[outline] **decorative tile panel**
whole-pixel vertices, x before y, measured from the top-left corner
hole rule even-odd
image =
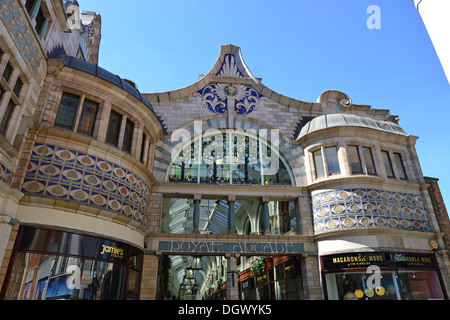
[[[38,45],[39,45],[33,35],[34,30],[30,30],[29,23],[27,22],[27,18],[22,15],[23,11],[19,7],[18,2],[14,0],[0,0],[0,16],[3,20],[5,24],[12,34],[17,44],[21,49],[21,53],[35,74],[37,73],[42,57],[41,53],[39,52]]]
[[[238,84],[215,83],[217,84],[210,84],[193,94],[195,96],[201,98],[201,105],[211,112],[218,114],[224,114],[229,113],[228,107],[234,108],[234,112],[239,115],[246,115],[252,112],[264,102],[265,97],[250,86]]]
[[[36,144],[33,151],[22,190],[27,195],[67,201],[117,213],[128,217],[140,223],[146,224],[148,203],[150,188],[144,181],[131,172],[109,161],[80,152],[72,150],[48,145]]]
[[[14,174],[5,166],[1,163],[0,164],[0,180],[7,184],[9,186],[11,186],[14,178]]]
[[[315,234],[319,234],[339,230],[381,228],[428,232],[433,231],[424,204],[422,197],[419,195],[370,189],[351,189],[349,190],[335,190],[317,194],[312,196],[313,217],[314,229]]]

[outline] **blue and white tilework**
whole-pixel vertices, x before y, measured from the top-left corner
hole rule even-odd
[[[313,195],[312,200],[314,231],[317,234],[341,230],[381,228],[396,229],[414,231],[431,232],[432,230],[428,215],[424,206],[424,201],[420,195],[371,189],[351,189],[347,190],[337,190],[329,191]]]
[[[146,224],[148,203],[150,188],[145,182],[134,174],[111,162],[77,151],[48,145],[36,144],[33,150],[22,191],[27,195],[67,201],[117,213],[128,217],[142,224]]]

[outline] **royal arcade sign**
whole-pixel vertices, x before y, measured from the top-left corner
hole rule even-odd
[[[262,254],[260,255],[299,254],[304,252],[304,243],[288,242],[236,242],[202,241],[181,241],[159,241],[158,251],[165,253],[183,253],[188,254],[192,253],[211,254],[230,254],[255,255]]]

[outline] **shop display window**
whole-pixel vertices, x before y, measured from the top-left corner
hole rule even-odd
[[[6,300],[107,300],[138,299],[139,295],[142,264],[142,251],[127,245],[94,237],[54,230],[29,228],[22,229],[20,242],[18,248],[8,272],[8,282],[2,297]]]
[[[381,272],[381,279],[380,286],[373,288],[368,284],[369,278],[368,274],[364,272],[351,272],[326,274],[327,288],[328,299],[331,300],[399,300],[401,299],[396,279],[395,272]]]
[[[438,277],[436,272],[432,271],[420,271],[412,270],[410,271],[399,271],[399,278],[401,286],[402,295],[405,300],[443,300],[444,296],[440,285]]]

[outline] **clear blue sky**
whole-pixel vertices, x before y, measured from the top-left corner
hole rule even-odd
[[[102,17],[102,34],[99,65],[111,72],[134,81],[142,93],[169,91],[189,85],[198,80],[198,75],[207,73],[218,58],[220,46],[230,43],[241,47],[243,58],[254,75],[262,78],[263,84],[285,96],[314,103],[322,92],[329,89],[336,89],[347,93],[355,104],[367,104],[375,108],[385,108],[400,116],[400,124],[406,132],[419,137],[416,146],[424,175],[439,178],[440,188],[450,211],[450,148],[446,145],[450,134],[450,87],[422,20],[411,0],[307,0],[282,0],[278,1],[256,0],[154,0],[107,1],[103,0],[78,0],[81,10],[99,12]],[[380,29],[368,29],[365,22],[372,15],[366,11],[371,4],[380,7]]]

